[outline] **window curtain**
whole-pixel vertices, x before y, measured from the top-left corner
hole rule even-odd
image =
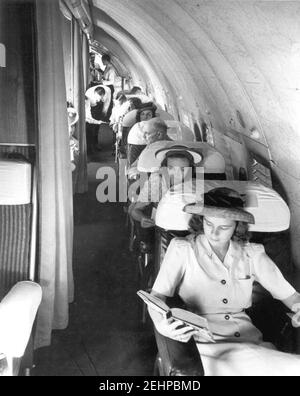
[[[84,79],[85,91],[88,89],[91,78],[89,67],[89,45],[87,37],[84,34],[83,39],[82,55],[83,59],[83,65]]]
[[[41,347],[49,345],[51,341],[51,330],[56,329],[64,329],[68,324],[68,314],[69,302],[73,301],[74,289],[72,267],[73,228],[72,183],[70,163],[69,141],[66,105],[66,91],[62,42],[61,21],[59,5],[57,0],[50,1],[38,0],[36,4],[37,39],[37,58],[38,80],[37,84],[39,132],[38,137],[39,205],[39,278],[43,291],[43,298],[38,315],[35,347]]]
[[[84,73],[83,58],[83,42],[84,36],[76,20],[73,19],[72,27],[73,49],[72,53],[73,57],[72,65],[73,69],[73,104],[79,115],[79,120],[76,126],[76,137],[79,142],[79,160],[76,168],[74,172],[74,192],[79,193],[85,193],[88,189],[87,164],[86,130],[85,115],[85,97],[86,85]]]

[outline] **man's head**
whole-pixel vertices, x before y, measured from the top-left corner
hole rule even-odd
[[[95,87],[94,93],[96,102],[98,102],[103,101],[105,94],[106,93],[104,88],[102,87],[97,87],[96,89]]]
[[[142,128],[145,141],[149,144],[162,140],[169,140],[167,133],[167,128],[168,128],[165,122],[161,119],[157,117],[156,117],[144,122],[144,123]]]
[[[101,59],[103,64],[103,65],[107,65],[111,62],[111,58],[108,54],[104,54]]]
[[[129,99],[130,106],[129,107],[129,111],[136,109],[140,107],[142,103],[141,99],[134,97]]]

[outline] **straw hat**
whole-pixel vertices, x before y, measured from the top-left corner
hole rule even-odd
[[[185,206],[184,211],[191,214],[195,214],[204,216],[208,216],[220,218],[228,218],[237,221],[241,221],[253,224],[255,223],[254,216],[250,213],[244,210],[244,203],[239,193],[234,190],[224,187],[216,188],[204,194],[204,199],[202,202],[198,202],[194,204],[189,204]]]
[[[164,159],[173,154],[182,154],[189,153],[193,158],[194,163],[197,164],[201,162],[202,158],[201,154],[198,152],[186,146],[182,145],[175,145],[169,148],[163,148],[157,151],[155,154],[156,159],[161,163],[162,163]]]

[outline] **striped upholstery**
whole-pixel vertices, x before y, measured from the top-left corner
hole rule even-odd
[[[6,205],[0,206],[0,300],[15,283],[21,280],[27,280],[29,277],[29,255],[32,205],[28,204],[26,205],[16,205],[12,206]]]
[[[146,145],[141,145],[127,144],[127,158],[129,165],[131,165],[136,161],[143,150],[145,149]]]

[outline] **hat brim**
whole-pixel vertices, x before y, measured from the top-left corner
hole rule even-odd
[[[182,153],[186,152],[190,154],[193,158],[194,163],[197,164],[201,162],[202,160],[202,155],[199,153],[184,146],[180,146],[182,147],[171,147],[166,149],[162,149],[158,150],[155,154],[156,159],[160,162],[164,162],[163,161],[168,153],[170,152],[174,153],[179,152],[177,153]]]
[[[198,203],[195,204],[189,204],[184,207],[184,211],[190,214],[194,214],[219,218],[225,218],[230,219],[236,221],[240,221],[245,222],[251,224],[255,224],[254,216],[250,213],[242,209],[234,208],[225,208],[210,206],[205,206]]]

